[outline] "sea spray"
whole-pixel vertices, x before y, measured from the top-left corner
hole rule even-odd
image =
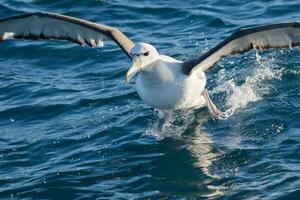
[[[230,76],[225,68],[221,69],[218,73],[216,78],[216,82],[219,86],[214,87],[211,92],[212,94],[221,93],[225,93],[225,101],[224,105],[228,108],[225,112],[233,114],[236,109],[245,107],[251,102],[255,102],[262,99],[264,95],[268,94],[272,86],[266,81],[271,80],[280,80],[283,73],[283,69],[276,65],[275,58],[263,59],[260,55],[256,54],[256,61],[248,72],[241,84],[238,84],[235,75],[237,76],[237,70],[239,69],[234,69],[234,71],[230,71]]]

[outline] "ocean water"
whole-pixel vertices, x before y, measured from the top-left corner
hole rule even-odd
[[[117,46],[107,40],[104,48],[85,48],[65,42],[51,41],[18,41],[11,40],[0,43],[0,199],[297,199],[300,195],[300,80],[300,51],[296,49],[275,51],[271,50],[259,52],[251,51],[245,54],[228,57],[219,62],[211,71],[207,72],[209,92],[221,111],[232,107],[236,110],[227,120],[212,120],[207,109],[180,111],[172,113],[169,127],[162,129],[163,122],[158,113],[144,103],[137,95],[133,80],[129,85],[124,84],[124,76],[131,63]],[[155,45],[160,53],[184,60],[202,54],[232,33],[236,29],[244,26],[300,20],[300,2],[295,0],[287,1],[280,0],[228,1],[216,0],[190,1],[168,0],[164,1],[112,0],[79,1],[63,0],[57,1],[43,0],[2,0],[0,4],[0,18],[31,12],[42,11],[56,12],[118,27],[136,42],[146,42]]]

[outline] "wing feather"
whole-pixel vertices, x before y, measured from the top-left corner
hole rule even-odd
[[[103,46],[103,42],[104,38],[109,38],[118,44],[118,45],[126,54],[131,59],[130,51],[134,44],[131,40],[118,29],[116,28],[88,21],[68,16],[53,13],[43,12],[39,12],[37,13],[32,13],[8,18],[0,20],[0,41],[3,40],[12,38],[19,39],[30,39],[34,40],[43,39],[51,39],[64,40],[92,47]]]
[[[222,58],[231,55],[245,52],[254,49],[282,48],[286,48],[300,46],[300,22],[293,22],[291,23],[284,23],[261,26],[241,29],[235,32],[229,37],[220,43],[202,56],[186,61],[183,66],[183,71],[185,74],[189,74],[198,69],[205,71],[206,70],[214,66],[214,64]]]

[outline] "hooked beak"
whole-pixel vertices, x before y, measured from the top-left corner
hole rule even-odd
[[[139,56],[133,56],[133,62],[130,68],[126,74],[125,78],[125,82],[128,83],[133,76],[134,78],[134,75],[140,71],[141,67],[141,61]]]

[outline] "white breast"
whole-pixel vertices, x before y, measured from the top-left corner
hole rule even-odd
[[[169,110],[185,108],[199,107],[204,106],[205,101],[201,94],[205,86],[206,81],[205,76],[203,72],[195,73],[190,76],[186,76],[181,72],[181,68],[182,62],[166,56],[161,56],[160,60],[152,65],[145,71],[140,72],[137,78],[136,83],[136,88],[139,95],[147,104],[154,108],[162,110]]]

